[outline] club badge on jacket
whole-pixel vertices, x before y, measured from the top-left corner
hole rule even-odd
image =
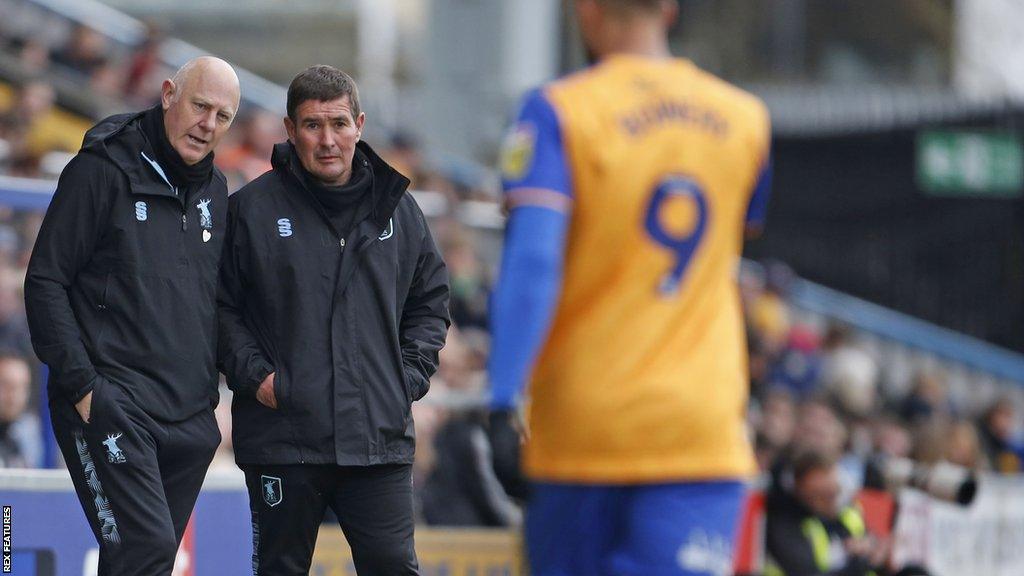
[[[200,226],[202,230],[203,243],[209,242],[212,237],[211,229],[213,228],[212,215],[209,209],[209,205],[213,199],[206,198],[199,201],[196,206],[200,213]]]

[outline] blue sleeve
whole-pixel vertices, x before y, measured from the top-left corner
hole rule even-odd
[[[506,193],[521,188],[551,190],[571,197],[571,180],[558,119],[555,111],[540,89],[531,92],[527,95],[514,125],[506,136],[502,153],[502,184]]]
[[[569,224],[568,208],[571,204],[571,179],[556,112],[538,88],[527,95],[515,123],[505,140],[502,156],[503,186],[511,212],[506,228],[500,276],[491,301],[492,346],[488,369],[492,392],[491,409],[508,409],[515,406],[539,354],[550,325],[560,291],[566,236]]]
[[[770,156],[765,162],[761,170],[749,203],[746,218],[746,226],[758,228],[763,226],[766,218],[768,202],[770,196],[772,179],[772,162]]]
[[[500,275],[491,302],[492,345],[488,371],[492,394],[491,409],[510,409],[518,402],[523,387],[532,370],[548,332],[560,292],[566,237],[569,224],[569,214],[541,206],[525,205],[513,209],[507,225]]]

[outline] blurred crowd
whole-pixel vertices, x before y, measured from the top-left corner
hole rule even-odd
[[[796,276],[783,263],[767,262],[757,274],[745,269],[740,278],[750,356],[749,430],[761,476],[760,485],[768,491],[783,489],[809,511],[847,500],[863,486],[887,487],[877,476],[878,462],[904,459],[923,465],[951,464],[972,471],[1021,472],[1024,459],[1024,415],[1013,399],[999,397],[981,407],[960,401],[949,390],[947,372],[940,366],[924,363],[914,368],[909,386],[897,382],[877,347],[866,345],[863,335],[843,325],[807,321],[792,308],[789,292]],[[438,207],[427,211],[451,273],[453,326],[429,395],[413,407],[419,446],[414,467],[420,519],[428,524],[472,526],[516,526],[522,521],[521,504],[529,491],[517,468],[519,438],[506,423],[491,421],[484,407],[488,383],[484,377],[489,345],[487,304],[498,260],[499,230],[467,222],[461,209],[472,203],[489,203],[497,214],[494,184],[477,175],[433,160],[411,133],[395,133],[376,145],[384,158],[413,180],[412,189],[430,192]],[[0,84],[0,175],[54,177],[81,140],[81,132],[94,120],[81,117],[81,130],[68,132],[67,113],[58,108],[57,78],[71,77],[100,97],[117,99],[123,110],[142,108],[156,102],[162,69],[157,56],[162,36],[154,27],[133,50],[112,50],[104,36],[80,25],[69,30],[59,45],[32,36],[0,35],[0,53],[23,72],[20,81]],[[41,467],[44,463],[40,368],[31,350],[21,294],[26,265],[43,215],[0,207],[0,467]],[[243,111],[215,155],[232,191],[269,169],[270,151],[285,136],[279,113],[250,108]],[[231,468],[229,392],[224,388],[218,414],[225,440],[214,466]]]
[[[136,46],[122,46],[92,28],[57,20],[47,22],[46,34],[38,33],[40,23],[30,19],[19,19],[17,15],[0,25],[0,174],[27,177],[55,177],[72,154],[78,149],[85,131],[96,117],[119,108],[141,108],[157,101],[161,79],[168,71],[157,56],[163,36],[157,27],[150,27]]]

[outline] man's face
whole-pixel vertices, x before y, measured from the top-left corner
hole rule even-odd
[[[286,117],[284,121],[288,135],[296,150],[303,167],[321,183],[333,186],[345,184],[350,178],[354,153],[365,119],[365,114],[354,117],[348,95],[329,101],[308,100],[301,103],[296,107],[294,120]]]
[[[236,113],[238,100],[237,87],[232,80],[210,71],[195,73],[179,87],[169,80],[164,82],[162,92],[162,105],[165,112],[164,117],[165,128],[169,142],[186,164],[193,165],[205,158],[214,149],[228,129]]]
[[[23,413],[27,405],[29,388],[31,381],[31,373],[27,365],[23,362],[11,359],[0,361],[0,422],[9,423],[16,421]]]
[[[819,468],[807,472],[796,484],[796,494],[800,500],[806,506],[816,515],[823,518],[837,518],[839,513],[839,498],[841,490],[837,466],[831,466],[827,468]]]

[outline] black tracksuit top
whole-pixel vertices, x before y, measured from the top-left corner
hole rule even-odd
[[[51,401],[76,402],[91,390],[96,378],[104,378],[124,389],[152,417],[169,422],[184,420],[217,402],[216,339],[216,295],[218,268],[223,244],[228,199],[226,181],[215,167],[208,181],[180,192],[166,180],[139,125],[142,112],[108,117],[87,132],[82,149],[62,173],[36,241],[25,282],[26,308],[34,350],[50,370],[48,389]]]
[[[365,143],[358,143],[374,173],[373,211],[342,240],[312,192],[303,185],[288,143],[276,145],[272,159],[273,169],[236,192],[229,201],[228,231],[218,301],[220,315],[219,362],[233,392],[233,446],[238,464],[319,464],[360,465],[412,463],[415,445],[411,403],[425,395],[449,326],[447,271],[418,205],[406,191],[409,181],[379,158]],[[257,387],[274,370],[277,410],[263,406],[255,397]]]

